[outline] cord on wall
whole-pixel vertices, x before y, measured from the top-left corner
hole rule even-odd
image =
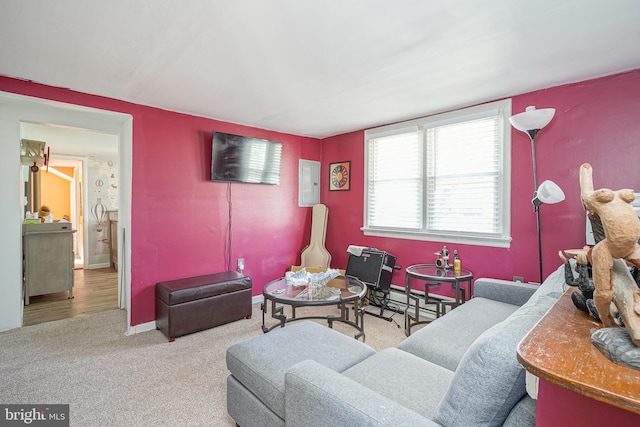
[[[227,271],[231,271],[232,261],[232,201],[231,182],[227,182],[227,191],[228,213],[228,233],[227,252],[225,262]]]

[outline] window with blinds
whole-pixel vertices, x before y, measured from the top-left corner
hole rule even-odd
[[[510,175],[510,134],[507,120],[511,113],[510,99],[454,112],[365,131],[365,154],[366,172],[364,233],[371,235],[508,247],[510,238],[509,203]]]
[[[421,133],[415,128],[394,134],[371,139],[367,142],[368,148],[367,160],[368,168],[367,190],[368,212],[368,223],[370,227],[391,228],[414,230],[418,231],[422,229],[423,204],[421,202],[423,191],[423,181],[421,177],[423,166],[423,149]]]

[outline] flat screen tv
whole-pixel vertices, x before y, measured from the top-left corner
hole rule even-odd
[[[212,148],[211,181],[236,182],[279,185],[282,151],[282,143],[266,140],[219,132],[213,132]]]

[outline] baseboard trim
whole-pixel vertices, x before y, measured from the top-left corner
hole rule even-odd
[[[108,263],[100,263],[98,264],[91,264],[87,266],[87,269],[99,269],[110,268],[112,264]]]
[[[157,329],[156,326],[156,322],[154,321],[153,321],[145,323],[131,326],[130,325],[127,331],[125,333],[126,336],[134,335],[139,333],[146,332]]]
[[[125,333],[128,336],[133,335],[157,329],[155,321],[145,323],[131,326],[130,325]],[[252,297],[252,304],[259,303],[263,302],[263,295],[257,295]]]

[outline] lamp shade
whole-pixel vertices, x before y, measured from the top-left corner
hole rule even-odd
[[[525,132],[532,130],[538,130],[543,128],[550,123],[555,113],[555,109],[551,108],[537,109],[533,106],[528,106],[526,111],[512,116],[509,119],[512,126],[518,130]]]
[[[533,201],[534,205],[547,204],[553,204],[561,202],[565,199],[565,195],[562,189],[554,182],[549,180],[545,180],[538,188],[536,192],[536,196]]]

